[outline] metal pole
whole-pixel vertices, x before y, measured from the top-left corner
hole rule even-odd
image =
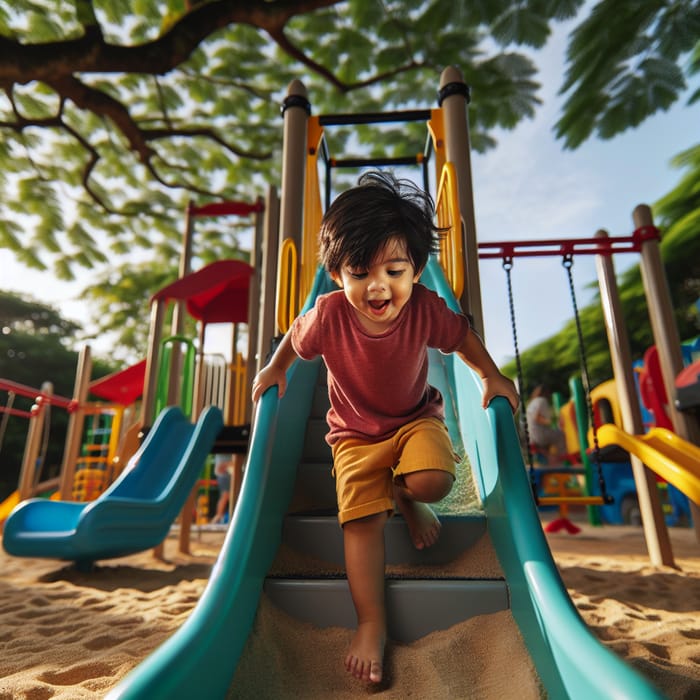
[[[471,314],[474,329],[483,337],[484,329],[478,261],[478,251],[474,208],[467,106],[469,97],[469,90],[459,69],[454,66],[448,66],[443,70],[440,80],[439,102],[444,114],[446,160],[453,163],[457,176],[463,232],[463,248],[465,252],[465,284],[460,302],[464,312]]]
[[[595,259],[598,276],[603,311],[613,367],[616,388],[620,404],[623,428],[629,434],[636,435],[644,432],[643,420],[637,396],[632,367],[632,360],[627,330],[621,306],[612,257],[598,254]],[[636,456],[630,455],[647,547],[652,565],[674,566],[674,559],[661,505],[655,477]],[[607,232],[600,230],[595,235],[599,238],[607,238]]]

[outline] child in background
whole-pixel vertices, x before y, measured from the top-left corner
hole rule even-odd
[[[232,455],[218,454],[215,457],[214,475],[216,479],[219,493],[215,514],[212,520],[212,524],[221,524],[228,523],[229,513],[229,507],[231,484],[231,477],[233,466]]]
[[[436,250],[438,230],[433,223],[434,210],[430,196],[411,183],[377,171],[362,175],[357,186],[339,195],[325,213],[320,229],[320,259],[340,290],[319,297],[313,309],[296,319],[268,364],[253,381],[253,401],[257,401],[266,389],[276,384],[282,397],[286,388],[286,372],[296,358],[310,360],[321,354],[327,367],[330,408],[327,415],[329,430],[326,439],[332,448],[340,524],[343,530],[346,572],[359,624],[344,663],[347,671],[359,679],[378,684],[382,679],[386,635],[384,526],[396,506],[405,519],[415,548],[422,549],[436,543],[442,525],[429,505],[447,496],[455,479],[455,456],[444,421],[443,399],[438,390],[428,384],[428,347],[455,353],[479,374],[483,383],[483,407],[499,394],[507,398],[515,412],[519,402],[514,384],[499,371],[466,316],[452,312],[439,296],[417,282],[430,254]]]

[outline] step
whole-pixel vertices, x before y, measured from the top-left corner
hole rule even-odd
[[[332,464],[329,460],[321,462],[304,462],[298,465],[293,495],[290,507],[291,512],[318,510],[327,510],[337,512],[337,502],[335,482],[332,472]]]
[[[302,455],[304,461],[315,463],[332,462],[332,455],[330,446],[325,442],[325,437],[328,432],[328,426],[325,417],[313,418],[308,418]]]
[[[310,412],[310,416],[314,418],[325,418],[330,405],[327,384],[318,382],[315,387]]]
[[[386,581],[386,600],[388,633],[390,638],[399,642],[410,643],[432,632],[447,629],[474,616],[502,611],[510,607],[508,590],[505,581],[477,579],[423,580],[398,579]],[[302,579],[268,578],[264,585],[264,591],[273,604],[290,616],[318,627],[341,627],[355,629],[356,616],[346,579]]]
[[[424,565],[443,565],[452,561],[482,538],[486,531],[486,518],[480,515],[460,516],[441,516],[442,527],[440,537],[435,545],[423,550],[417,550],[411,541],[406,523],[402,517],[397,515],[389,519],[385,528],[386,564]],[[282,535],[282,542],[296,551],[301,552],[314,558],[342,566],[344,562],[342,530],[335,516],[297,515],[287,515],[284,521]]]

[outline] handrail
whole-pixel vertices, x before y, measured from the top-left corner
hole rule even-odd
[[[48,394],[37,388],[0,378],[0,391],[4,390],[13,392],[18,395],[37,400],[38,399],[69,410],[70,411],[75,410],[76,406],[75,401],[55,394]]]
[[[439,181],[446,159],[444,115],[442,108],[432,108],[430,118],[427,122],[429,136],[435,156],[434,165],[434,170],[436,181]]]
[[[439,262],[456,298],[460,298],[464,287],[464,258],[462,237],[461,216],[457,187],[456,172],[453,163],[447,161],[443,167],[438,188],[436,207],[438,226],[447,230],[440,240]]]
[[[169,405],[170,379],[172,369],[171,364],[173,360],[172,347],[178,343],[186,347],[180,377],[180,389],[179,404],[185,414],[191,417],[193,408],[195,360],[196,353],[193,339],[187,336],[176,334],[162,339],[160,343],[159,363],[157,376],[155,405],[153,419],[157,417],[164,408]]]
[[[288,238],[283,241],[279,255],[278,275],[279,281],[277,291],[277,325],[280,333],[286,333],[291,325],[296,315],[296,304],[298,283],[297,274],[297,249],[293,238]]]

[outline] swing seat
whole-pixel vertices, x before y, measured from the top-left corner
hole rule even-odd
[[[600,506],[608,504],[601,496],[594,496],[580,495],[578,496],[554,496],[550,497],[546,496],[537,498],[537,503],[539,506],[558,505],[569,505]]]

